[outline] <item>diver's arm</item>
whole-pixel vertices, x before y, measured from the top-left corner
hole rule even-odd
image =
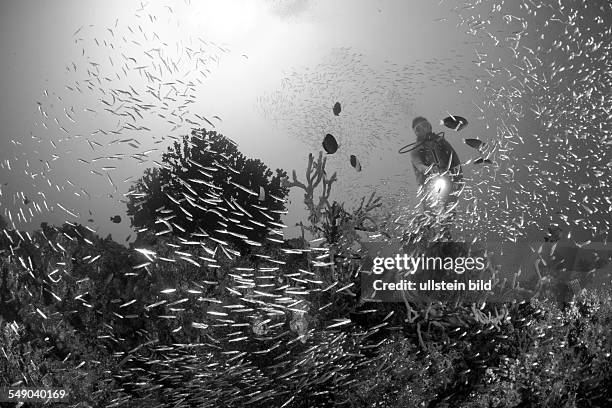
[[[412,151],[411,152],[411,160],[413,165],[416,169],[422,173],[425,173],[429,167],[423,162],[420,149],[416,149]]]

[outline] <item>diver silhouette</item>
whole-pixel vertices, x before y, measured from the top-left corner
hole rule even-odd
[[[461,188],[463,177],[460,159],[451,145],[444,137],[444,132],[434,133],[430,123],[425,117],[416,117],[411,124],[416,136],[416,141],[401,148],[399,153],[409,153],[418,186],[417,196],[420,200],[423,213],[435,217],[446,216],[451,219],[454,214],[452,205],[457,202],[457,193]]]

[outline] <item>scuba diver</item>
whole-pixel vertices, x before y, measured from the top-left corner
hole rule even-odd
[[[445,218],[450,222],[453,217],[453,206],[457,201],[457,195],[462,186],[463,176],[459,157],[448,141],[444,137],[444,132],[434,133],[430,123],[425,117],[416,117],[411,124],[416,136],[416,141],[400,149],[399,153],[409,153],[419,188],[417,196],[421,202],[423,213],[434,218]]]

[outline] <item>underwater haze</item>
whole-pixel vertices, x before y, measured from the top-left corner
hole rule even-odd
[[[0,5],[0,124],[0,402],[32,403],[43,389],[65,391],[52,399],[61,406],[82,407],[198,406],[351,407],[608,406],[612,400],[611,278],[612,148],[611,5],[609,1],[391,0],[21,1],[1,0]],[[389,267],[381,280],[431,282],[427,289],[375,293],[373,264],[402,254],[449,259],[483,258],[485,265],[479,272],[419,267],[410,273]],[[477,279],[491,283],[487,289],[430,290],[434,282],[468,283]]]

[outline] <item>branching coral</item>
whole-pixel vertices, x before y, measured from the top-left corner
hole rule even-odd
[[[311,224],[310,228],[318,224],[321,218],[322,213],[329,205],[329,199],[331,192],[331,186],[338,179],[335,172],[329,179],[325,171],[326,159],[322,157],[324,153],[320,152],[317,160],[315,163],[313,153],[309,154],[309,159],[306,174],[306,183],[300,182],[297,177],[296,171],[294,169],[292,175],[293,180],[284,179],[283,187],[299,187],[305,191],[304,198],[304,202],[309,212],[309,221]],[[314,202],[315,191],[322,182],[322,192],[318,199],[316,206]]]

